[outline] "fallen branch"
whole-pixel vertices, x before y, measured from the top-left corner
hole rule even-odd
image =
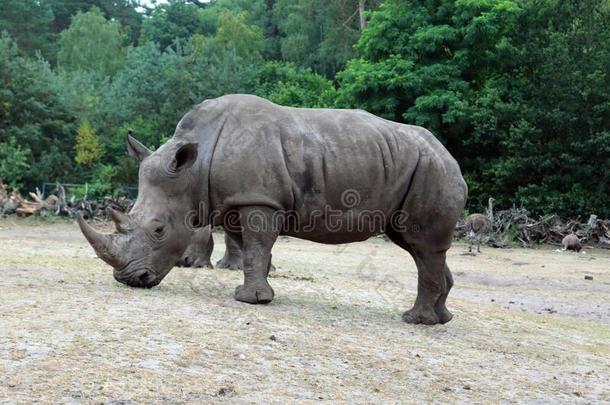
[[[526,209],[514,207],[510,209],[495,212],[491,232],[488,236],[486,244],[490,246],[499,247],[507,245],[508,240],[518,241],[525,247],[542,243],[560,246],[563,238],[567,235],[572,233],[578,236],[583,243],[605,248],[610,248],[610,220],[601,220],[592,214],[586,223],[574,220],[563,221],[555,215],[549,215],[537,218],[532,218]],[[465,237],[465,229],[462,220],[456,228],[456,236]]]

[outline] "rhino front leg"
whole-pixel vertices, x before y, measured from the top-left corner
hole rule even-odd
[[[239,301],[254,304],[265,304],[271,302],[274,296],[274,292],[267,280],[271,264],[271,251],[274,243],[279,233],[279,225],[273,223],[273,214],[274,210],[268,207],[245,207],[240,210],[240,215],[242,247],[242,254],[244,278],[244,283],[235,289],[235,299]]]
[[[226,249],[223,258],[216,263],[216,268],[235,270],[242,270],[242,252],[240,242],[237,238],[237,236],[229,232],[225,232],[225,243]]]
[[[213,267],[211,261],[211,257],[214,247],[214,243],[210,226],[196,230],[192,237],[189,245],[184,253],[176,265],[180,267]]]

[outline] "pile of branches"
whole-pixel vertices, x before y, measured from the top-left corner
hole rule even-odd
[[[560,246],[563,238],[571,233],[577,235],[583,244],[610,249],[610,220],[599,219],[596,215],[591,215],[586,222],[582,222],[578,219],[572,220],[563,220],[554,215],[543,216],[535,218],[524,208],[515,208],[494,212],[492,224],[492,230],[487,236],[486,240],[488,245],[496,247],[505,247],[511,242],[519,242],[525,247],[543,243]],[[466,227],[463,220],[458,223],[456,230],[457,237],[466,237]]]
[[[0,181],[0,214],[4,216],[14,214],[21,216],[30,216],[35,215],[46,216],[50,215],[68,217],[74,217],[77,212],[81,212],[85,218],[106,218],[106,208],[111,207],[117,209],[123,212],[128,212],[133,204],[133,201],[124,197],[113,198],[107,197],[101,200],[89,200],[86,198],[77,199],[74,195],[67,199],[65,188],[60,184],[56,184],[56,193],[44,198],[38,187],[35,193],[29,192],[29,199],[23,197],[18,189],[14,189],[9,193],[7,187]]]

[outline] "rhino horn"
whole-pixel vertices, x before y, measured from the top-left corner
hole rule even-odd
[[[129,219],[128,216],[108,206],[107,211],[108,217],[114,222],[118,231],[124,234],[129,223]]]
[[[122,267],[122,262],[117,255],[118,251],[115,240],[119,235],[106,235],[98,232],[89,225],[84,219],[80,212],[76,214],[77,222],[83,234],[93,248],[99,258],[100,258],[110,265],[116,268]]]

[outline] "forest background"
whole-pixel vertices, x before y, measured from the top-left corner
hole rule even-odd
[[[284,105],[303,107],[361,108],[391,120],[424,126],[436,135],[460,163],[469,186],[469,210],[480,210],[492,195],[500,206],[524,206],[536,214],[556,214],[570,218],[593,213],[610,218],[610,0],[255,0],[169,1],[161,4],[134,0],[0,0],[0,179],[11,186],[32,189],[45,182],[88,183],[93,196],[114,194],[137,182],[137,163],[125,156],[125,133],[132,127],[138,140],[155,149],[172,135],[177,122],[196,103],[228,93],[252,93]]]

